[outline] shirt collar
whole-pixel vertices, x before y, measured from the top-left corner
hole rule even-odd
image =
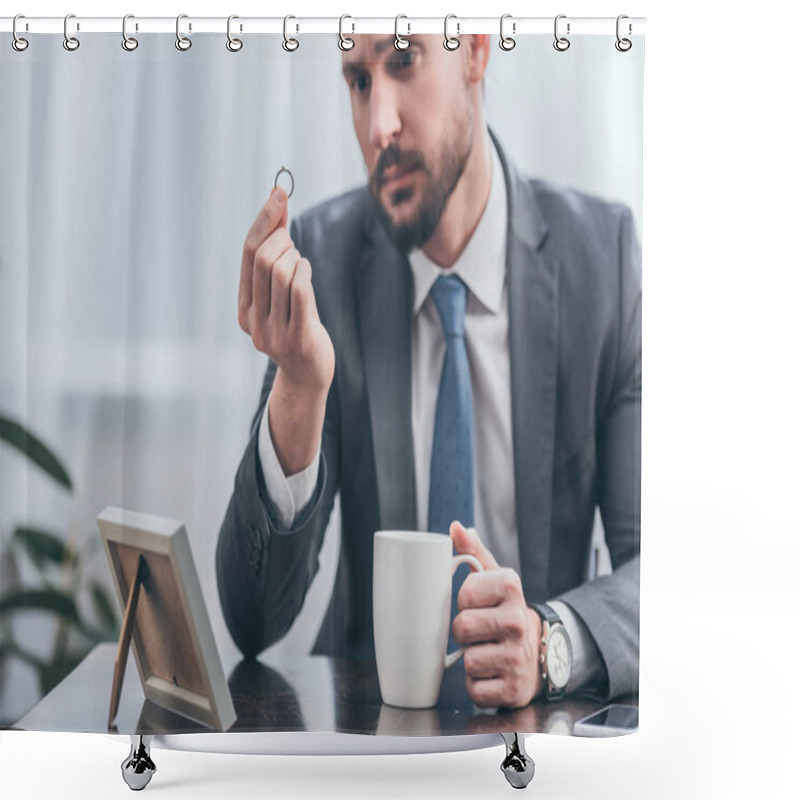
[[[501,307],[504,280],[507,218],[507,203],[505,181],[502,167],[495,147],[492,142],[490,194],[485,208],[476,228],[461,255],[450,268],[442,268],[429,258],[421,248],[414,248],[408,256],[414,280],[414,315],[418,312],[427,297],[434,282],[442,274],[457,274],[464,282],[472,294],[492,313],[498,313]]]

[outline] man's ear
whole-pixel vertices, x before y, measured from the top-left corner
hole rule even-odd
[[[465,48],[466,71],[469,82],[479,83],[483,81],[484,75],[488,64],[491,36],[488,34],[474,34],[460,37],[462,44],[462,48]]]

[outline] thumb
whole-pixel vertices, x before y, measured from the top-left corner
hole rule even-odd
[[[283,209],[276,227],[287,227],[288,219],[288,196],[282,187],[277,187],[276,192],[282,194],[281,198]]]
[[[459,521],[454,521],[450,527],[450,534],[456,553],[473,555],[481,564],[485,570],[495,570],[500,568],[494,557],[481,540],[475,528],[465,528]]]

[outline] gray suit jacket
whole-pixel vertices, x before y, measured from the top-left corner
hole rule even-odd
[[[631,215],[627,208],[520,176],[498,146],[508,189],[507,273],[509,300],[513,451],[521,578],[528,603],[561,598],[585,621],[598,646],[608,679],[600,690],[609,696],[638,691],[640,490],[641,282],[640,256]],[[292,241],[313,266],[318,311],[335,347],[336,369],[327,404],[318,483],[310,505],[289,531],[280,528],[266,492],[258,455],[258,426],[275,375],[275,364],[268,366],[258,408],[218,540],[216,563],[221,604],[231,635],[244,655],[253,657],[288,632],[318,567],[318,555],[336,492],[341,500],[342,544],[334,593],[313,652],[355,656],[373,653],[372,614],[373,533],[381,528],[416,528],[415,490],[411,424],[411,336],[413,281],[408,259],[395,248],[379,222],[365,187],[336,198],[302,215],[292,226]],[[614,573],[586,583],[594,511],[599,503]]]

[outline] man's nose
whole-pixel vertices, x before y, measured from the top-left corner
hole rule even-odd
[[[374,86],[370,98],[371,102],[370,115],[370,141],[371,145],[381,151],[386,148],[399,133],[401,129],[401,120],[395,93],[388,85]]]

